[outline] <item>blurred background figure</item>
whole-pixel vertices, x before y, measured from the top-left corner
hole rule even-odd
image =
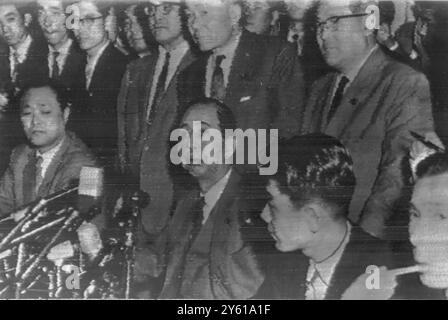
[[[289,28],[287,38],[289,42],[296,42],[299,56],[302,54],[304,43],[305,29],[304,25],[305,21],[305,15],[312,1],[310,0],[285,0],[286,8],[289,19]]]
[[[23,141],[24,137],[19,124],[18,110],[15,108],[14,97],[16,93],[29,84],[35,82],[48,78],[47,63],[47,57],[48,49],[45,40],[38,36],[38,32],[32,32],[41,28],[32,28],[33,12],[32,2],[2,1],[0,4],[0,37],[4,45],[1,47],[0,62],[0,174],[4,172],[9,159],[9,155],[11,148]]]
[[[84,70],[86,62],[85,53],[79,47],[78,43],[74,41],[72,32],[66,28],[66,16],[65,12],[67,3],[60,0],[37,0],[37,17],[38,21],[48,45],[48,75],[49,77],[62,83],[68,90],[73,91],[73,95],[77,95],[79,90],[85,88]]]
[[[281,15],[282,1],[254,0],[247,0],[245,3],[245,28],[249,31],[258,34],[263,35],[280,36],[281,30],[281,20],[280,22]]]
[[[140,57],[143,57],[150,54],[155,47],[156,46],[154,38],[152,36],[148,21],[149,17],[147,13],[148,7],[146,6],[136,4],[132,4],[125,9],[124,16],[124,32],[126,39],[128,45],[132,51]]]
[[[109,4],[110,6],[107,12],[107,15],[105,19],[105,26],[107,37],[111,43],[113,43],[116,48],[125,55],[129,55],[129,52],[125,46],[124,41],[122,37],[122,33],[119,26],[123,24],[119,20],[119,16],[118,12],[120,12],[124,7],[125,3],[121,3],[116,1]]]
[[[427,75],[430,69],[430,58],[428,52],[428,48],[430,44],[432,26],[435,22],[434,9],[431,4],[426,4],[422,2],[415,3],[413,10],[415,21],[404,23],[392,36],[391,27],[394,11],[389,15],[386,13],[391,11],[391,5],[394,6],[388,1],[382,1],[380,4],[381,15],[384,19],[381,23],[377,38],[380,43],[391,51],[394,52],[397,58],[410,65],[416,69],[423,72]]]

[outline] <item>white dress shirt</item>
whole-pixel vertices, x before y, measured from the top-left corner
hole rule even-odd
[[[337,266],[345,250],[345,248],[349,241],[351,232],[351,224],[347,221],[347,234],[342,244],[339,249],[335,252],[333,256],[321,263],[317,264],[312,260],[310,258],[310,264],[308,270],[306,279],[308,284],[305,296],[306,296],[306,300],[323,300],[327,293],[328,288],[331,283],[332,277]],[[318,273],[320,276],[315,277]],[[315,280],[313,281],[313,275]]]
[[[207,63],[205,93],[208,98],[211,93],[211,86],[213,78],[213,74],[215,69],[216,59],[219,55],[224,55],[225,59],[221,63],[221,67],[223,70],[224,80],[224,84],[227,88],[232,65],[235,54],[240,41],[241,33],[235,37],[228,43],[223,47],[215,49],[212,54],[209,58]]]
[[[220,198],[227,184],[232,171],[232,169],[230,169],[224,177],[223,177],[215,184],[204,194],[200,193],[202,197],[203,195],[205,204],[203,208],[203,219],[202,223],[205,224],[211,212],[216,204]]]
[[[337,88],[342,77],[345,76],[347,77],[349,81],[345,87],[344,90],[344,94],[349,86],[350,86],[357,76],[362,68],[373,53],[378,47],[378,45],[375,45],[371,50],[356,68],[352,69],[350,73],[346,74],[341,73],[337,76],[335,84],[333,88],[332,95],[332,101],[337,90]]]
[[[175,48],[169,51],[170,55],[170,61],[169,61],[167,77],[165,84],[165,90],[167,89],[172,79],[177,71],[180,64],[183,58],[189,49],[189,44],[185,40]],[[147,119],[148,117],[152,106],[155,93],[157,88],[157,84],[164,65],[166,56],[167,50],[161,46],[159,46],[159,53],[156,65],[151,88],[147,111]]]
[[[68,38],[66,42],[57,50],[56,50],[51,46],[49,46],[48,64],[49,68],[49,76],[51,77],[53,71],[53,67],[54,61],[53,56],[54,52],[58,52],[59,54],[56,59],[56,62],[58,66],[59,70],[59,75],[60,75],[65,65],[66,60],[70,52],[70,49],[72,45],[73,41],[72,39]]]
[[[87,55],[87,62],[85,70],[86,78],[86,86],[87,90],[90,86],[90,83],[92,79],[97,63],[104,51],[106,49],[110,42],[108,41],[96,52],[95,56],[91,57],[92,56]]]
[[[57,153],[60,149],[65,139],[66,138],[62,139],[58,145],[47,151],[41,154],[38,150],[36,153],[36,157],[41,157],[42,159],[40,174],[42,178],[41,182],[45,176],[47,170],[54,158]],[[41,185],[36,185],[36,190],[38,190],[40,186]]]
[[[24,62],[26,60],[28,53],[30,47],[32,42],[32,39],[30,35],[27,35],[25,39],[16,49],[12,47],[10,47],[9,59],[10,61],[10,75],[14,82],[15,81],[16,69],[17,67],[15,58],[17,58],[17,63],[20,64]]]

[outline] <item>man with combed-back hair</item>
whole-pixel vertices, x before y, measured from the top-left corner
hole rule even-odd
[[[201,51],[210,53],[205,57],[193,64],[182,73],[180,89],[180,95],[185,97],[186,102],[202,96],[215,98],[227,104],[232,110],[236,118],[238,127],[244,130],[251,128],[257,129],[268,128],[274,128],[279,130],[279,135],[283,137],[291,136],[296,132],[303,109],[304,88],[302,67],[293,45],[285,45],[276,37],[265,37],[242,29],[243,11],[241,0],[186,0],[187,4],[190,30],[195,41]]]
[[[387,243],[369,235],[358,226],[352,224],[347,220],[349,206],[356,183],[351,156],[346,148],[335,138],[322,134],[312,134],[293,138],[283,142],[279,147],[279,168],[277,173],[268,179],[266,190],[268,194],[268,203],[261,214],[261,218],[268,224],[268,229],[275,241],[275,248],[283,253],[276,253],[266,249],[266,241],[252,241],[252,245],[266,274],[265,281],[255,298],[280,299],[296,299],[319,300],[325,299],[358,298],[344,294],[358,276],[364,274],[368,266],[390,267],[390,252]],[[377,296],[375,290],[358,291],[360,296],[365,299],[377,299],[383,296]],[[250,228],[244,228],[246,236]]]
[[[434,130],[429,83],[424,75],[389,57],[377,46],[374,33],[375,24],[371,13],[366,13],[369,5],[375,5],[375,2],[341,0],[339,1],[322,1],[318,11],[317,39],[325,61],[337,71],[331,72],[315,82],[308,100],[301,128],[302,133],[322,132],[336,137],[344,143],[352,155],[354,164],[354,172],[358,182],[354,194],[350,210],[350,219],[358,221],[365,230],[373,235],[384,237],[387,223],[395,211],[403,192],[404,181],[401,168],[402,160],[414,140],[409,131],[416,132],[424,136]]]

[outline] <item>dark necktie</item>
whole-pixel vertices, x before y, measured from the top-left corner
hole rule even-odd
[[[36,194],[37,194],[36,190],[37,182],[42,182],[38,180],[38,175],[41,176],[41,169],[42,159],[41,157],[37,157],[35,153],[31,153],[29,156],[28,161],[23,171],[23,188],[24,202],[27,203],[35,200]]]
[[[59,76],[59,66],[57,62],[57,59],[59,55],[59,53],[58,51],[54,51],[52,54],[52,73],[51,78],[53,79],[57,79]]]
[[[13,69],[11,73],[12,82],[15,82],[17,79],[18,71],[19,63],[20,65],[19,59],[19,55],[16,51],[13,55],[14,64]]]
[[[168,51],[165,56],[165,59],[163,67],[158,79],[156,89],[150,109],[147,116],[147,120],[148,124],[151,124],[154,118],[157,105],[159,104],[165,90],[169,66],[170,57],[170,53]]]
[[[349,83],[349,79],[345,76],[343,76],[340,80],[336,91],[331,104],[327,119],[327,124],[331,121],[337,109],[341,103],[346,85]]]
[[[219,55],[218,57],[217,55],[215,62],[215,66],[213,74],[212,79],[210,94],[211,97],[218,100],[223,101],[225,97],[226,89],[225,91],[224,75],[223,70],[221,66],[222,61],[226,58],[225,55]]]
[[[41,156],[37,156],[36,163],[36,173],[35,177],[36,181],[36,194],[37,194],[41,184],[43,180],[42,169],[42,165],[43,159]]]
[[[190,248],[193,243],[198,235],[201,229],[203,224],[202,225],[204,215],[203,214],[203,209],[205,205],[206,204],[203,196],[200,196],[195,202],[191,210],[190,209],[190,213],[192,217],[192,229],[189,238]]]

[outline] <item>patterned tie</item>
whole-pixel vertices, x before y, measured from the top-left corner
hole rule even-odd
[[[41,168],[42,162],[42,157],[38,157],[35,153],[30,153],[29,158],[28,156],[28,161],[23,171],[23,190],[24,202],[27,203],[35,200],[37,192],[38,186],[42,181],[41,173],[42,167]]]
[[[57,79],[59,76],[59,71],[60,73],[58,62],[57,64],[57,59],[60,53],[58,51],[54,51],[52,54],[53,63],[52,64],[52,71],[51,78],[53,79]]]
[[[35,185],[35,189],[37,195],[39,188],[41,185],[43,180],[42,169],[43,158],[41,156],[37,156],[36,159],[36,164]]]
[[[345,76],[343,76],[340,80],[336,91],[331,104],[327,119],[327,124],[331,121],[337,109],[342,101],[343,96],[346,85],[349,83],[349,79]]]
[[[159,76],[155,92],[152,103],[148,112],[147,119],[148,124],[151,125],[155,115],[155,110],[161,99],[165,91],[166,84],[168,72],[169,68],[170,54],[168,51],[165,56],[165,61],[161,72]]]
[[[224,74],[221,65],[222,61],[227,57],[224,55],[218,55],[216,58],[215,62],[215,66],[212,78],[211,88],[210,95],[213,98],[218,100],[223,101],[225,97],[226,91],[224,80]]]
[[[190,213],[192,216],[192,228],[191,232],[189,236],[189,240],[190,246],[193,244],[201,229],[203,224],[203,209],[205,205],[206,204],[203,196],[201,195],[195,202],[191,210],[190,209]]]

